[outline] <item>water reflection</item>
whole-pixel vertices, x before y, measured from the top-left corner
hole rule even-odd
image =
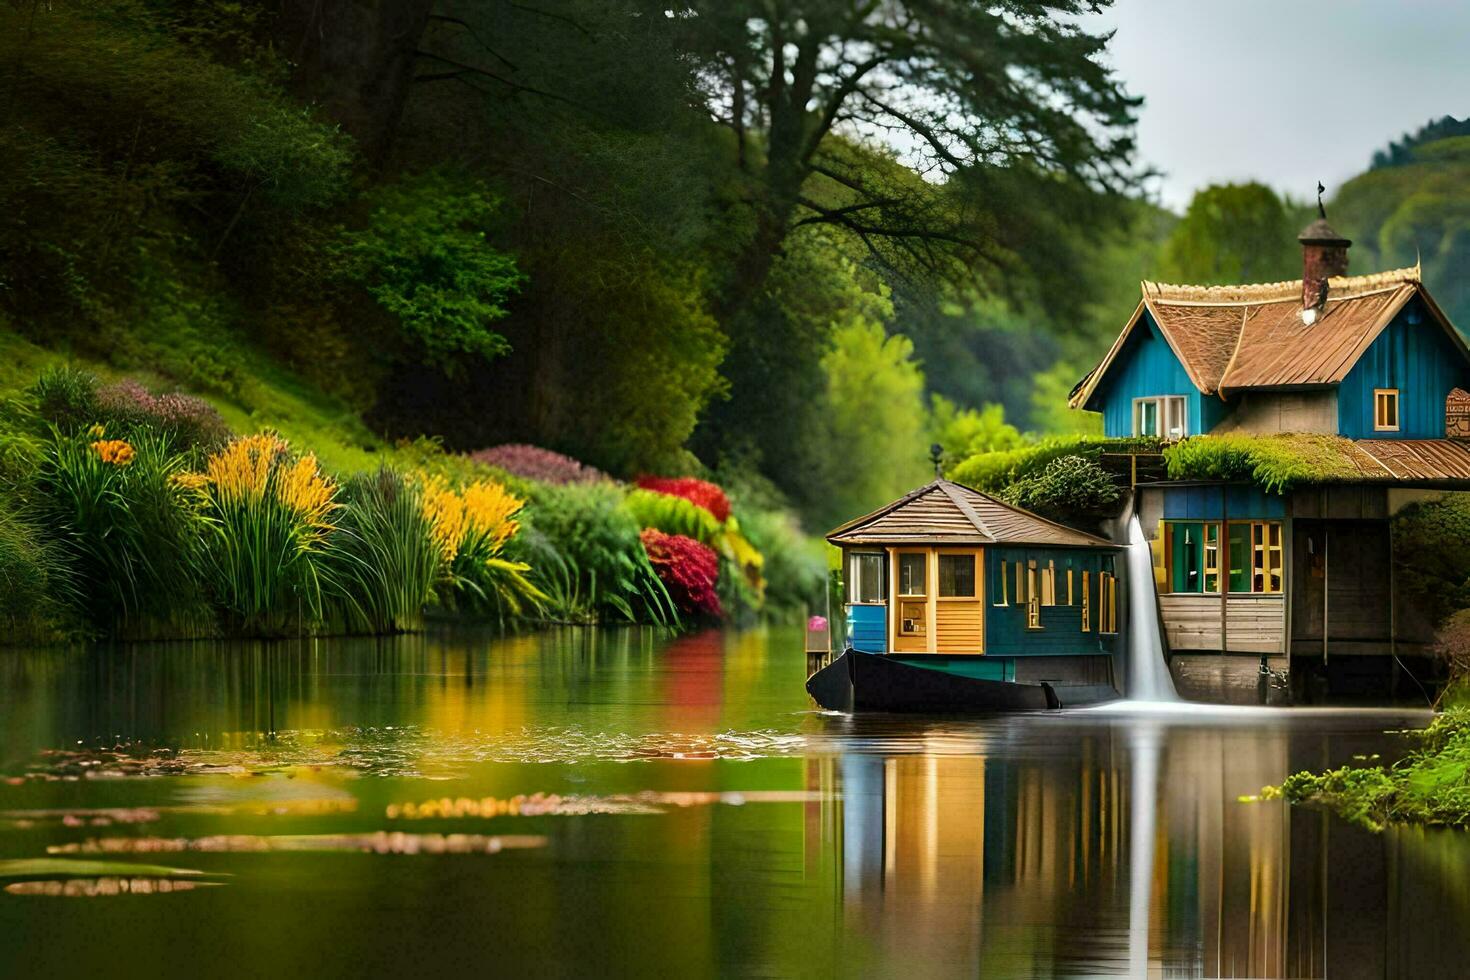
[[[1460,871],[1470,854],[1465,835],[1406,828],[1377,837],[1316,811],[1291,810],[1276,802],[1242,804],[1237,798],[1300,768],[1338,761],[1383,738],[1363,717],[1318,715],[1306,726],[1276,724],[1264,730],[1167,725],[1156,719],[1116,720],[1096,729],[1022,722],[999,723],[1009,737],[993,740],[990,755],[845,756],[810,761],[809,785],[825,785],[835,771],[842,815],[835,823],[807,816],[808,846],[841,850],[840,898],[847,930],[867,936],[881,961],[897,967],[917,949],[944,951],[924,962],[946,971],[972,963],[986,976],[1090,975],[1252,977],[1453,976],[1470,949],[1461,925],[1470,920],[1470,887]],[[1430,921],[1443,925],[1427,943],[1419,938]],[[1383,728],[1404,723],[1391,712],[1378,718]]]
[[[1422,714],[1345,712],[1035,715],[973,720],[854,719],[812,711],[801,688],[800,632],[707,633],[670,639],[647,631],[565,632],[502,639],[468,636],[19,652],[0,658],[0,862],[100,854],[124,863],[176,850],[230,886],[135,899],[128,864],[106,871],[104,885],[35,876],[0,894],[0,958],[15,975],[200,973],[229,976],[447,971],[488,964],[515,975],[745,975],[1418,977],[1456,975],[1470,956],[1466,835],[1402,830],[1375,837],[1321,813],[1237,800],[1295,770],[1343,764],[1356,754],[1398,750],[1387,730],[1422,723]],[[151,959],[118,967],[116,947],[147,946]],[[114,901],[68,902],[95,893]]]

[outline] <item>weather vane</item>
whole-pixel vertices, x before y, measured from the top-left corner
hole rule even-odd
[[[1322,196],[1325,191],[1325,188],[1319,179],[1317,183],[1317,199],[1319,216],[1324,219],[1326,218]]]

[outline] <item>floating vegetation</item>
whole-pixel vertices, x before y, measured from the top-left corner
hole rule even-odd
[[[547,845],[547,837],[532,835],[423,834],[394,831],[379,831],[371,833],[313,835],[215,835],[197,838],[121,837],[104,838],[47,847],[48,854],[141,854],[191,852],[219,853],[330,852],[355,852],[385,855],[438,854],[495,854],[504,850],[541,848]]]
[[[109,861],[75,860],[55,858],[0,859],[0,878],[30,879],[35,878],[137,876],[160,878],[204,875],[202,871],[154,865]]]
[[[592,814],[659,814],[669,809],[718,804],[737,806],[753,803],[803,803],[824,799],[822,794],[803,791],[689,792],[644,791],[639,793],[598,796],[585,795],[519,794],[508,798],[486,797],[479,799],[446,797],[418,802],[393,803],[386,806],[385,815],[390,819],[438,819],[489,818],[505,816],[578,816]]]
[[[42,781],[186,775],[229,775],[242,777],[336,769],[355,775],[444,778],[454,775],[468,766],[487,763],[547,763],[628,762],[652,760],[744,760],[799,755],[807,745],[804,735],[768,730],[692,734],[672,733],[629,734],[586,731],[575,727],[524,728],[508,732],[442,732],[414,727],[387,727],[324,731],[284,731],[246,748],[157,750],[131,745],[48,750],[24,772],[25,778]]]
[[[132,878],[110,877],[12,882],[4,887],[4,891],[10,895],[56,897],[108,897],[124,895],[152,895],[191,891],[199,888],[220,886],[222,882],[188,881],[146,877]]]
[[[116,825],[133,825],[157,822],[163,814],[274,816],[315,816],[356,812],[357,800],[349,795],[337,798],[252,801],[229,804],[190,804],[154,807],[116,808],[33,809],[0,811],[0,820],[15,827],[26,828],[54,822],[67,827],[106,827]]]

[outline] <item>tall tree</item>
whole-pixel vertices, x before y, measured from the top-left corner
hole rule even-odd
[[[747,180],[743,202],[752,210],[751,234],[734,256],[723,302],[727,311],[739,310],[760,290],[791,228],[819,223],[846,229],[885,261],[899,256],[932,268],[957,255],[968,264],[994,259],[993,236],[978,201],[957,198],[935,207],[934,184],[969,168],[1030,163],[1106,188],[1126,184],[1136,100],[1128,97],[1100,58],[1109,36],[1089,33],[1077,17],[1108,4],[1086,0],[1005,0],[985,4],[964,0],[685,0],[666,13],[703,65],[704,94],[717,116],[734,131],[733,153]],[[885,149],[926,178],[907,181],[883,180],[856,146]]]
[[[1266,186],[1256,182],[1237,184],[1212,185],[1195,193],[1183,219],[1175,226],[1165,242],[1160,257],[1162,274],[1170,280],[1202,284],[1231,284],[1283,280],[1300,275],[1300,253],[1295,236],[1306,220]]]

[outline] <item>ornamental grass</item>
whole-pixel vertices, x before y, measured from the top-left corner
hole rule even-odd
[[[188,491],[176,481],[184,463],[161,436],[139,430],[130,441],[105,438],[105,432],[97,427],[74,437],[55,430],[43,457],[38,475],[42,515],[55,534],[62,559],[69,570],[78,618],[96,631],[131,637],[144,637],[197,628],[206,615],[195,572],[200,555],[200,519],[186,500]]]
[[[294,455],[284,439],[270,432],[235,439],[207,458],[197,492],[204,529],[201,567],[206,584],[232,631],[255,635],[277,635],[293,627],[302,630],[323,619],[324,579],[332,572],[325,554],[330,537],[339,529],[338,484],[322,472],[314,455]]]
[[[334,614],[342,619],[344,628],[354,632],[395,633],[421,628],[425,609],[434,598],[434,590],[440,578],[441,555],[424,502],[426,497],[419,483],[385,467],[372,474],[355,477],[345,483],[339,530],[328,553],[332,572],[329,583]]]

